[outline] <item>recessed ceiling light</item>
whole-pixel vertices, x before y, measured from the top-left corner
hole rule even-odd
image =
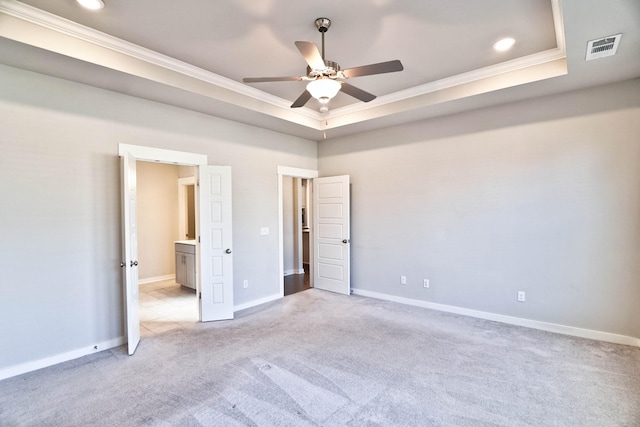
[[[101,0],[76,0],[80,5],[88,9],[94,10],[98,10],[103,8],[105,5],[103,1]]]
[[[496,42],[493,46],[494,49],[501,52],[509,50],[515,43],[515,39],[511,38],[505,38]]]

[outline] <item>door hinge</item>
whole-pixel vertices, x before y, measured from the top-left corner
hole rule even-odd
[[[199,235],[198,238],[198,243],[202,242],[201,241],[200,239],[201,239]]]
[[[199,299],[201,300],[202,299],[201,292],[199,294]]]

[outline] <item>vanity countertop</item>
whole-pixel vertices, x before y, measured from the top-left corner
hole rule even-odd
[[[181,244],[194,245],[195,247],[196,243],[196,241],[195,239],[193,240],[182,240],[176,241],[173,243]]]

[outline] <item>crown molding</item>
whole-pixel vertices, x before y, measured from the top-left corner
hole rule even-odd
[[[0,12],[76,38],[141,60],[145,62],[157,65],[198,79],[228,89],[254,97],[260,97],[263,102],[268,102],[281,107],[284,100],[224,77],[148,49],[74,22],[15,0],[3,0],[0,4]]]
[[[330,111],[327,120],[335,119],[340,117],[399,102],[444,90],[512,73],[520,70],[532,68],[544,64],[564,59],[566,55],[563,49],[556,48],[552,49],[468,72],[449,77],[410,88],[379,97],[367,104],[353,104]]]
[[[252,98],[277,107],[290,109],[290,102],[281,98],[262,91],[168,56],[126,41],[72,21],[15,0],[0,0],[0,12],[13,17],[94,45],[99,46],[178,73]],[[301,115],[319,120],[319,114],[307,107],[299,111]]]
[[[561,0],[551,0],[556,40],[556,47],[551,49],[460,74],[378,97],[369,103],[356,103],[330,111],[325,120],[330,120],[362,112],[371,109],[426,95],[502,75],[564,59],[566,58],[566,45]]]
[[[460,74],[379,97],[368,103],[357,103],[332,110],[326,115],[306,107],[291,110],[289,101],[228,78],[104,33],[15,0],[0,0],[0,13],[84,42],[92,46],[100,47],[134,59],[146,64],[164,69],[207,84],[209,88],[223,89],[242,98],[238,105],[280,119],[318,130],[334,128],[368,120],[387,114],[458,99],[477,94],[482,82],[493,81],[492,85],[484,85],[487,92],[510,86],[495,83],[495,77],[507,77],[512,74],[519,76],[516,84],[523,84],[566,73],[566,52],[561,0],[551,0],[556,40],[556,48]],[[532,72],[528,78],[521,71],[528,69],[535,70],[553,62],[565,64],[564,70],[560,67],[555,68],[555,74],[546,71],[536,77]],[[213,90],[207,96],[230,103]],[[449,92],[439,102],[434,94]],[[472,88],[473,90],[465,92],[464,88]]]

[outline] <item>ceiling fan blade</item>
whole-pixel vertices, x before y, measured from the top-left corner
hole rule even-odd
[[[305,90],[291,106],[291,108],[298,108],[304,106],[310,99],[312,97],[310,93],[306,90]]]
[[[298,49],[303,56],[305,60],[312,69],[319,70],[324,70],[326,66],[321,54],[317,47],[315,43],[304,41],[296,41],[295,44]]]
[[[369,102],[376,98],[376,96],[370,93],[342,81],[341,86],[341,91],[347,94],[364,102]]]
[[[243,82],[246,83],[270,82],[291,81],[299,81],[303,80],[303,77],[292,76],[290,77],[257,77],[243,78]]]
[[[343,70],[342,69],[342,73],[346,78],[350,78],[364,76],[393,72],[402,71],[404,68],[402,64],[398,59],[390,61],[379,63],[356,67]]]

